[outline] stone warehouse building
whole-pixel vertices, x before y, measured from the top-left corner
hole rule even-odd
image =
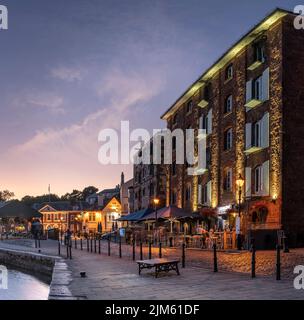
[[[133,203],[130,203],[130,207],[132,207],[133,211],[138,211],[144,209],[150,208],[154,208],[153,198],[159,199],[158,207],[161,208],[165,206],[166,202],[166,166],[162,164],[157,164],[153,164],[153,137],[149,142],[144,145],[138,152],[137,156],[140,160],[134,164],[133,171],[133,184],[132,189],[128,189],[132,194],[130,198]],[[150,164],[146,164],[147,161],[141,161],[145,157],[145,153],[150,159]],[[161,143],[162,146],[160,152],[161,152],[160,157],[162,163],[163,163],[163,144]],[[144,151],[147,150],[147,153]]]
[[[241,232],[248,239],[253,235],[261,247],[271,247],[275,243],[277,230],[282,229],[289,233],[290,241],[293,245],[304,245],[304,163],[304,30],[296,30],[293,24],[295,15],[284,10],[277,9],[264,19],[237,42],[198,79],[186,91],[160,118],[167,121],[167,127],[172,130],[178,128],[207,129],[207,167],[203,175],[189,176],[186,171],[187,165],[175,164],[174,160],[176,156],[173,149],[173,164],[167,174],[167,205],[172,204],[195,211],[212,211],[221,220],[232,221],[238,210],[238,188],[235,180],[241,176],[245,180],[241,195]]]

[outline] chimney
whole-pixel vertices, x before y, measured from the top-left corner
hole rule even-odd
[[[120,186],[122,186],[124,183],[124,174],[122,171],[121,176],[121,182]]]

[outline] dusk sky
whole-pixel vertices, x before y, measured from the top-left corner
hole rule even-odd
[[[0,97],[0,190],[9,189],[19,198],[27,194],[34,195],[46,193],[50,183],[52,193],[62,194],[91,185],[101,188],[113,187],[120,182],[120,173],[125,170],[126,178],[132,177],[132,165],[103,166],[98,161],[98,150],[101,145],[97,140],[99,131],[104,128],[119,128],[121,120],[130,120],[132,128],[164,128],[166,123],[159,119],[161,115],[191,83],[227,49],[254,25],[277,6],[291,10],[302,1],[255,1],[149,0],[63,0],[0,0],[0,4],[8,6],[9,15],[9,30],[0,30],[0,74],[1,78]]]

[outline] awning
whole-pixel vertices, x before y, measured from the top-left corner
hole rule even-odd
[[[138,221],[142,219],[144,217],[150,214],[153,210],[151,208],[147,208],[147,209],[140,210],[129,214],[125,216],[120,217],[117,221]]]
[[[179,208],[175,206],[168,206],[157,210],[157,218],[160,219],[171,219],[169,218],[178,219],[187,218],[198,219],[203,217],[198,213],[194,212],[190,212],[184,209]],[[155,220],[156,214],[155,216],[155,211],[154,211],[140,219],[141,221],[150,220]]]
[[[7,202],[3,205],[0,208],[0,218],[15,218],[17,217],[26,219],[37,218],[41,218],[42,214],[20,201],[16,200],[12,200]]]

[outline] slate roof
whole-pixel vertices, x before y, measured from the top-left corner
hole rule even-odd
[[[68,201],[58,201],[54,202],[47,202],[39,204],[36,206],[35,206],[37,211],[48,205],[57,211],[73,211],[84,210],[89,209],[90,205],[87,202],[83,201],[78,201],[73,204],[72,204]]]
[[[29,219],[34,217],[41,218],[42,214],[37,211],[29,206],[18,200],[13,200],[3,203],[5,204],[1,203],[0,208],[0,217],[13,218],[17,217]]]

